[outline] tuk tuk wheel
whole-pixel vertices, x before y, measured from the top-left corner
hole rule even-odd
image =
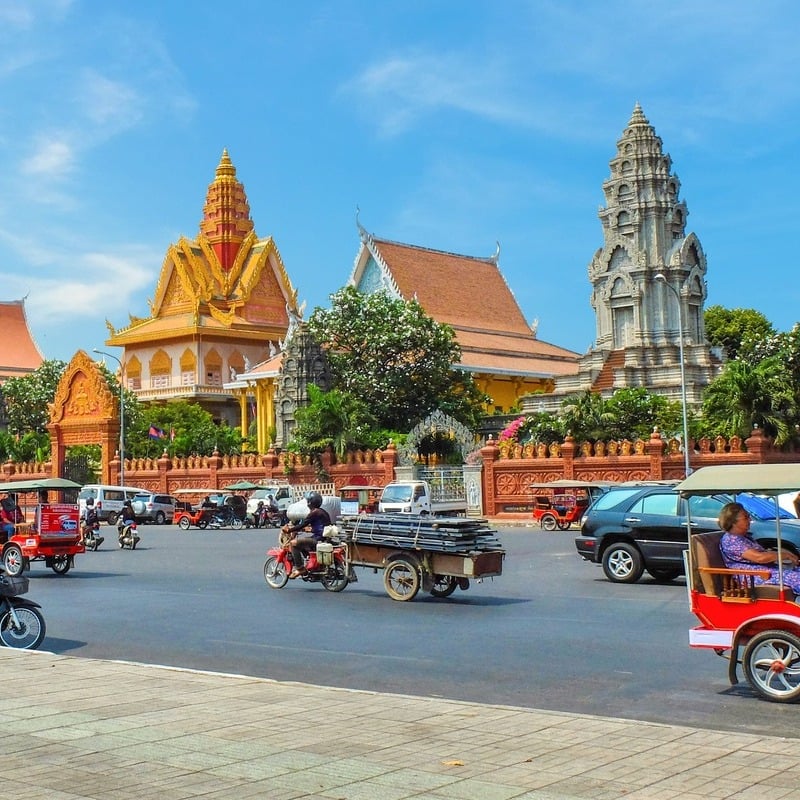
[[[387,565],[384,571],[384,588],[391,599],[399,601],[408,601],[413,599],[419,591],[421,581],[418,569],[414,564],[404,558],[398,558]]]
[[[743,663],[746,679],[757,694],[770,701],[786,703],[795,702],[800,699],[800,636],[784,630],[769,630],[756,635],[748,642],[743,655]]]
[[[179,520],[178,526],[183,530],[188,530],[192,524],[187,516],[182,516]]]
[[[430,594],[435,597],[444,598],[452,594],[459,585],[457,577],[446,575],[434,575],[433,585],[430,590]]]
[[[62,575],[68,573],[72,565],[72,559],[67,555],[60,555],[58,556],[54,556],[50,565],[54,573]]]
[[[25,559],[20,548],[16,545],[10,545],[5,550],[3,554],[3,566],[6,573],[11,576],[18,576],[24,571],[25,565]]]
[[[557,522],[559,530],[566,530],[570,529],[571,525],[571,522],[567,520],[557,520]]]
[[[541,517],[540,524],[541,528],[548,531],[555,531],[558,526],[558,522],[555,516],[551,513],[546,513]]]

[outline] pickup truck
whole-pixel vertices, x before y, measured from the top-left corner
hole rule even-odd
[[[379,503],[379,512],[384,513],[400,513],[416,515],[450,516],[465,514],[467,507],[466,498],[442,497],[437,497],[427,481],[398,481],[385,485]]]

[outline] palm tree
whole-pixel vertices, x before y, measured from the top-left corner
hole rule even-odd
[[[754,365],[738,360],[728,362],[719,376],[704,391],[703,414],[709,425],[716,432],[727,436],[738,435],[744,438],[749,436],[754,426],[759,426],[780,445],[788,440],[790,432],[790,420],[795,416],[793,388],[791,378],[782,360],[776,357],[769,357]]]
[[[593,441],[604,438],[607,424],[609,420],[607,414],[603,398],[599,394],[589,391],[566,399],[561,407],[560,418],[564,429],[572,435],[576,441],[588,440]]]

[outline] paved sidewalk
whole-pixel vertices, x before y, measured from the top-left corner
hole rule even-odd
[[[707,800],[714,798],[800,797],[800,741],[510,707],[334,689],[245,677],[0,649],[0,796],[30,800],[86,798],[161,800],[241,798],[355,800],[570,800],[574,798],[602,798]]]

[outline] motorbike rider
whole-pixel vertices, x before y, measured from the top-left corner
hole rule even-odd
[[[132,506],[131,500],[126,499],[123,504],[119,517],[117,525],[119,538],[122,538],[126,527],[132,523],[136,524],[136,518]]]
[[[265,523],[265,511],[264,502],[261,500],[259,500],[254,514],[254,527],[259,528]]]
[[[327,511],[322,508],[322,497],[319,492],[313,491],[307,496],[306,501],[309,508],[309,514],[300,522],[293,526],[289,524],[284,525],[282,529],[284,533],[297,533],[308,529],[306,535],[296,536],[289,542],[292,552],[292,559],[294,567],[288,578],[294,579],[307,573],[304,563],[304,553],[309,553],[316,550],[317,543],[323,539],[323,531],[326,526],[331,525],[331,520]]]
[[[86,501],[86,507],[83,518],[83,524],[81,528],[81,544],[85,545],[87,535],[99,529],[99,514],[94,504],[94,498],[88,498]],[[99,537],[99,542],[102,543],[104,537]]]

